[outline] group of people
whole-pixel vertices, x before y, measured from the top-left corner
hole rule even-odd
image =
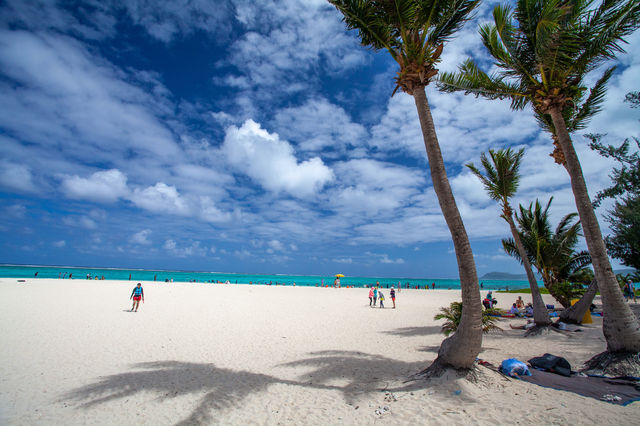
[[[518,296],[516,300],[512,305],[507,314],[512,314],[517,316],[526,317],[533,317],[533,308],[532,303],[525,304],[521,296]],[[492,309],[497,305],[498,301],[493,296],[492,291],[489,291],[485,297],[482,302],[485,309]]]
[[[507,313],[518,316],[531,317],[533,316],[533,308],[532,303],[529,303],[525,306],[524,302],[521,296],[519,296],[513,304],[511,308]]]
[[[377,286],[371,286],[369,290],[369,307],[376,307],[378,303],[380,308],[384,308],[385,297],[381,290],[379,290]],[[393,285],[390,290],[390,295],[393,305],[393,309],[397,308],[396,307],[396,291]]]

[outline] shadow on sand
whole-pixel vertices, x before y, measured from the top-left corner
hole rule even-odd
[[[404,337],[421,336],[425,336],[437,334],[441,333],[442,326],[438,325],[433,326],[411,327],[407,327],[399,328],[392,330],[382,331],[382,333],[390,335],[394,335]]]
[[[390,383],[419,371],[425,367],[426,362],[404,362],[377,355],[345,351],[322,351],[310,353],[308,358],[280,365],[287,367],[305,366],[314,369],[293,380],[281,379],[270,375],[220,368],[212,364],[171,361],[163,361],[134,364],[130,371],[100,378],[97,382],[71,391],[63,398],[82,402],[81,408],[88,408],[118,399],[131,397],[140,392],[152,392],[157,394],[160,401],[180,396],[191,395],[199,397],[199,401],[188,417],[177,424],[199,424],[216,422],[215,413],[227,408],[240,406],[248,395],[264,391],[273,384],[284,384],[306,388],[340,391],[347,403],[354,403],[360,395],[386,389]],[[402,390],[417,387],[414,383],[394,390]],[[420,383],[423,388],[429,384]]]

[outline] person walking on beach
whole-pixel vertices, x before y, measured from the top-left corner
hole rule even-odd
[[[379,308],[384,308],[384,296],[382,292],[380,291],[378,292],[379,302]]]
[[[378,294],[378,290],[375,286],[373,289],[373,307],[377,306],[376,305]]]
[[[133,299],[133,304],[131,310],[137,312],[139,306],[140,300],[142,300],[144,304],[144,294],[142,286],[141,288],[141,283],[137,283],[137,285],[133,290],[131,294],[130,299]]]
[[[633,298],[635,304],[637,301],[635,293],[635,287],[631,280],[628,280],[623,289],[623,293],[625,300],[626,301],[627,301],[631,298]]]
[[[372,285],[369,290],[369,306],[371,307],[373,303],[373,296],[374,292],[373,287]]]
[[[395,294],[395,290],[393,286],[392,285],[390,292],[390,296],[392,300],[393,305],[393,309],[397,308],[396,307],[395,300],[396,295]]]

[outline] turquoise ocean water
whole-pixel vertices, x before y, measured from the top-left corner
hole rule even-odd
[[[176,282],[224,282],[228,281],[232,284],[257,284],[286,285],[309,286],[332,285],[334,279],[334,275],[318,276],[251,274],[186,271],[174,271],[131,269],[99,268],[59,266],[9,265],[0,265],[0,277],[7,278],[34,278],[37,271],[37,278],[61,278],[69,279],[70,274],[72,279],[87,279],[88,274],[93,280],[96,276],[108,280],[128,280],[131,275],[131,281],[159,281],[172,280]],[[418,287],[424,289],[426,285],[436,284],[436,289],[460,289],[460,281],[456,279],[404,278],[354,277],[348,276],[340,279],[342,286],[350,286],[361,287],[379,282],[384,287],[401,284],[405,288],[407,284],[412,288]],[[485,289],[528,288],[528,282],[523,280],[481,280]]]

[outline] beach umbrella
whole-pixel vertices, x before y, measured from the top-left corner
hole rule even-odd
[[[344,275],[342,274],[336,274],[335,276],[338,278],[344,277]]]

